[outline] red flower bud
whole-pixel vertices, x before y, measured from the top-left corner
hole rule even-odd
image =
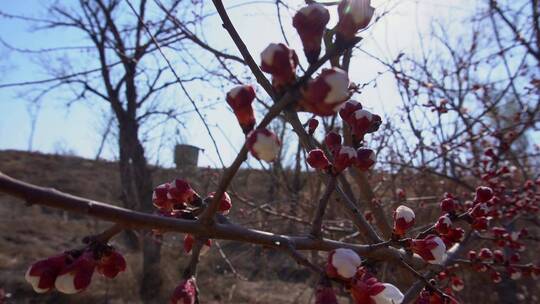
[[[317,119],[313,118],[308,121],[308,133],[309,135],[313,135],[319,124],[319,121]]]
[[[299,101],[299,105],[307,111],[320,116],[329,116],[334,115],[342,103],[346,101],[349,97],[349,80],[346,72],[337,68],[332,68],[330,69],[324,69],[319,76],[312,81],[309,82],[303,93],[302,99]]]
[[[413,252],[419,255],[427,262],[433,264],[442,264],[443,261],[446,255],[446,248],[445,244],[442,239],[437,236],[433,235],[429,235],[424,239],[413,239],[411,242],[411,248]]]
[[[253,156],[259,160],[263,160],[269,162],[274,161],[277,157],[279,153],[280,147],[280,142],[277,136],[271,131],[267,129],[256,129],[248,134],[247,144],[248,148]]]
[[[293,25],[296,29],[301,39],[304,48],[304,52],[309,63],[312,64],[316,62],[319,56],[321,49],[321,44],[325,28],[330,18],[329,11],[322,5],[315,2],[304,7],[297,12],[293,18]]]
[[[510,265],[507,269],[507,272],[509,276],[512,280],[517,280],[521,278],[522,277],[522,273],[521,270],[515,267],[511,266]]]
[[[394,211],[393,216],[394,224],[393,231],[395,235],[401,236],[405,234],[407,230],[413,227],[415,222],[415,215],[413,210],[407,206],[401,205]]]
[[[349,121],[351,115],[358,110],[362,110],[362,105],[358,102],[354,100],[349,100],[342,105],[339,111],[339,114],[343,121]]]
[[[370,22],[375,10],[371,5],[370,0],[342,0],[338,7],[339,20],[336,27],[337,33],[338,41],[349,41],[353,39],[357,31],[367,27]]]
[[[464,283],[462,279],[456,276],[453,276],[451,279],[451,286],[454,291],[459,291],[463,290],[464,287]]]
[[[261,70],[270,74],[273,76],[272,82],[275,88],[279,90],[288,85],[294,82],[296,77],[295,73],[298,62],[298,58],[294,50],[289,49],[287,46],[281,43],[278,44],[272,43],[261,53]]]
[[[378,282],[377,279],[368,275],[363,275],[362,277],[355,280],[354,281],[351,287],[351,295],[356,304],[362,304],[364,303],[377,304],[402,303],[404,296],[398,288],[391,284]]]
[[[342,146],[337,152],[334,157],[335,157],[334,164],[334,170],[336,174],[337,174],[341,172],[356,162],[356,152],[352,147],[346,146]]]
[[[440,217],[435,225],[435,229],[436,229],[438,233],[443,234],[447,234],[451,228],[452,226],[452,222],[450,218],[448,216],[444,215]]]
[[[496,262],[500,263],[504,263],[505,257],[504,259],[504,254],[500,249],[499,251],[498,249],[493,251],[493,257]]]
[[[456,205],[453,199],[451,198],[444,198],[440,203],[441,210],[444,212],[449,213],[454,211],[456,207]]]
[[[475,230],[479,231],[483,231],[487,230],[489,223],[488,219],[485,217],[478,217],[474,219],[472,225],[471,223],[471,227]]]
[[[175,201],[175,209],[179,205],[188,204],[192,203],[195,199],[199,197],[197,193],[193,190],[188,182],[182,179],[174,179],[170,184],[168,191],[168,199]]]
[[[345,112],[344,117],[347,117],[347,120],[345,120],[350,127],[352,132],[359,140],[363,140],[365,134],[372,133],[378,129],[382,122],[381,117],[370,112],[364,109],[360,109],[348,115]]]
[[[469,260],[474,261],[478,258],[477,252],[473,250],[470,250],[468,253]]]
[[[491,274],[491,279],[493,283],[500,283],[502,281],[502,277],[500,273],[496,271],[493,271]]]
[[[485,261],[491,261],[493,257],[493,252],[488,248],[482,248],[479,253],[479,258]]]
[[[485,203],[486,202],[490,200],[493,196],[493,191],[491,188],[487,187],[478,187],[476,190],[475,202]]]
[[[224,215],[228,215],[229,212],[232,207],[232,202],[230,197],[227,192],[224,192],[221,198],[221,199],[218,211]],[[213,200],[215,193],[216,192],[213,192],[209,193],[207,198]]]
[[[255,91],[251,85],[244,85],[240,86],[237,86],[227,93],[226,98],[227,102],[232,109],[244,133],[244,134],[248,134],[254,127],[256,122],[255,119],[254,112],[252,107],[252,103],[255,98]]]
[[[197,300],[198,294],[195,277],[192,277],[187,280],[183,280],[176,288],[170,300],[170,304],[195,304]]]
[[[152,197],[153,205],[160,210],[169,211],[167,210],[172,210],[175,204],[175,200],[169,199],[168,192],[169,192],[170,184],[166,183],[164,184],[159,185],[155,188],[154,188]]]
[[[44,293],[54,288],[56,278],[62,269],[64,268],[68,258],[67,254],[63,254],[51,257],[46,259],[38,261],[31,265],[25,274],[25,278],[27,282],[31,284],[35,292],[40,293]]]
[[[126,262],[124,258],[121,254],[114,250],[105,253],[98,262],[96,268],[97,272],[108,278],[114,278],[121,272],[125,271],[126,267]]]
[[[322,150],[318,149],[314,149],[309,152],[307,159],[308,164],[313,168],[316,169],[324,170],[328,169],[331,165],[325,154]]]
[[[370,149],[364,148],[360,148],[356,151],[357,153],[355,165],[357,168],[363,171],[367,171],[368,170],[375,164],[376,160],[376,156],[374,151]]]
[[[55,288],[62,293],[73,294],[81,292],[87,288],[90,285],[94,271],[96,266],[96,262],[93,258],[92,254],[87,252],[83,254],[70,264],[65,266],[58,275],[55,281]]]
[[[330,150],[333,154],[337,153],[337,151],[341,146],[342,140],[341,136],[337,133],[333,131],[331,131],[326,135],[325,139],[325,143]]]

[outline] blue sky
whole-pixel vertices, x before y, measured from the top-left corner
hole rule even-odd
[[[402,0],[372,1],[379,13],[391,7],[391,13],[363,34],[362,49],[386,58],[394,58],[401,50],[411,54],[419,49],[418,32],[428,33],[432,19],[454,20],[460,18],[473,8],[472,1],[453,0],[449,1],[424,0],[420,1]],[[107,107],[102,102],[77,102],[66,108],[68,92],[56,91],[44,98],[38,118],[33,144],[33,150],[50,153],[70,151],[80,156],[92,158],[96,155],[102,130],[106,120]],[[232,7],[229,12],[240,34],[256,59],[268,43],[284,41],[277,24],[274,1],[230,1],[223,1],[227,7]],[[0,149],[27,150],[30,131],[29,101],[25,94],[33,87],[0,89]],[[205,115],[218,142],[225,165],[230,163],[243,143],[243,136],[232,113],[226,107],[225,102],[218,102],[227,93],[195,86],[190,88],[200,104],[219,103],[213,109],[205,110]],[[358,99],[368,108],[390,116],[396,110],[399,102],[391,74],[378,76],[378,72],[383,70],[382,66],[368,57],[358,53],[351,65],[351,79],[359,84],[377,77],[377,87],[367,87]],[[24,22],[0,17],[0,38],[15,47],[27,49],[39,49],[56,46],[78,46],[84,43],[77,33],[66,31],[35,31]],[[54,56],[43,58],[27,54],[19,54],[0,45],[0,84],[50,78],[41,67],[55,60]],[[192,115],[186,118],[186,127],[180,129],[181,135],[174,140],[198,146],[206,150],[200,157],[200,165],[218,166],[218,157],[200,121]],[[236,54],[236,49],[220,24],[218,16],[214,15],[205,22],[205,37],[212,44]],[[0,9],[7,13],[38,17],[45,16],[46,0],[12,1]],[[172,164],[172,151],[173,141],[164,143],[161,148],[155,140],[148,143],[147,151],[150,162],[168,166]],[[284,11],[285,31],[293,47],[301,54],[301,44],[290,24],[293,12]],[[177,102],[182,109],[190,110],[190,106],[176,87],[162,96]],[[116,148],[115,142],[111,140],[102,156],[114,160]],[[302,1],[288,1],[293,8],[300,8]],[[334,25],[336,16],[333,12],[330,23]],[[211,12],[212,8],[209,4],[206,9]]]

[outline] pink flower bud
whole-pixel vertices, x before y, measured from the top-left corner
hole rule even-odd
[[[454,291],[459,291],[463,290],[464,287],[464,283],[462,279],[456,276],[453,276],[451,279],[451,286]]]
[[[280,142],[277,136],[271,131],[267,129],[256,129],[248,134],[247,144],[248,148],[253,156],[258,159],[270,162],[274,161],[277,157],[279,153],[280,147]]]
[[[329,253],[327,266],[326,271],[327,275],[331,278],[337,278],[345,280],[351,279],[356,273],[357,269],[361,264],[361,258],[353,250],[344,248],[339,248]]]
[[[242,85],[234,88],[228,92],[226,98],[227,102],[232,109],[244,133],[244,134],[248,134],[254,127],[256,122],[255,119],[254,112],[252,107],[252,103],[255,98],[255,91],[251,85]]]
[[[493,252],[488,248],[482,248],[479,253],[479,258],[485,261],[491,261],[493,257]]]
[[[331,131],[326,135],[325,139],[325,143],[326,145],[334,155],[338,151],[341,146],[342,141],[342,137],[337,133],[333,131]]]
[[[489,214],[490,208],[484,203],[480,203],[473,207],[473,208],[470,213],[472,217],[483,217]]]
[[[471,249],[468,253],[469,260],[471,261],[475,261],[478,257],[478,255],[476,251],[472,250]]]
[[[493,251],[493,257],[495,262],[500,263],[504,263],[505,257],[504,259],[504,254],[500,249],[499,251],[498,249]]]
[[[356,162],[356,152],[352,147],[346,146],[342,146],[335,155],[334,166],[334,170],[336,174],[337,174],[341,172]]]
[[[371,5],[370,0],[342,0],[338,7],[339,20],[336,27],[338,39],[340,41],[349,41],[353,39],[357,31],[367,27],[370,22],[375,10]]]
[[[319,124],[319,121],[317,119],[313,118],[308,121],[308,133],[309,135],[313,135]]]
[[[181,281],[174,291],[172,296],[170,300],[170,304],[195,304],[198,296],[197,291],[196,281],[194,277],[192,277],[187,280]]]
[[[125,271],[126,267],[126,262],[124,258],[121,254],[114,250],[105,253],[98,262],[96,268],[97,272],[108,278],[114,278],[121,272]]]
[[[510,265],[507,269],[507,272],[509,276],[512,280],[517,280],[521,278],[522,277],[522,273],[521,270],[515,267],[511,266]]]
[[[407,230],[414,226],[415,220],[415,214],[413,210],[407,206],[401,205],[394,211],[393,216],[394,224],[393,231],[395,235],[401,236],[405,234]]]
[[[192,251],[195,241],[194,237],[190,234],[186,234],[184,240],[184,249],[185,253],[189,253]],[[211,240],[207,239],[205,243],[202,247],[199,253],[201,256],[206,254],[209,250],[211,246]]]
[[[25,275],[26,281],[31,284],[35,292],[40,293],[44,293],[49,291],[54,288],[56,278],[60,272],[64,267],[67,261],[67,254],[62,254],[56,256],[50,257],[46,259],[38,261],[31,265],[28,269]]]
[[[366,134],[371,133],[377,130],[382,122],[380,116],[374,114],[364,109],[357,110],[349,115],[347,120],[345,120],[351,128],[352,133],[356,136],[358,140],[362,140]]]
[[[475,230],[480,231],[486,231],[488,227],[489,223],[488,219],[485,217],[478,217],[474,219],[472,225],[471,223],[471,227]]]
[[[379,304],[402,303],[404,296],[398,288],[391,284],[378,282],[376,278],[365,275],[362,278],[355,280],[351,288],[351,295],[355,302],[358,304],[364,303]]]
[[[96,266],[96,262],[91,253],[86,252],[76,259],[72,263],[65,266],[58,275],[55,281],[55,288],[59,291],[66,294],[73,294],[81,292],[84,290],[90,285],[94,271]]]
[[[452,226],[452,222],[450,218],[448,216],[444,215],[440,217],[435,225],[435,229],[436,229],[438,233],[443,234],[447,234]]]
[[[324,170],[328,169],[331,165],[325,154],[322,150],[318,149],[314,149],[309,152],[307,159],[308,164],[313,168],[315,169]]]
[[[227,192],[224,192],[221,198],[221,199],[218,211],[224,215],[228,215],[229,212],[232,207],[232,202],[230,197]],[[208,194],[208,198],[213,200],[215,193],[216,192],[212,192]]]
[[[502,281],[502,277],[500,273],[496,271],[493,271],[491,274],[491,279],[493,283],[500,283]]]
[[[325,28],[330,18],[329,11],[322,5],[315,2],[304,7],[297,12],[293,18],[293,25],[296,29],[301,39],[304,48],[304,52],[309,63],[312,64],[316,62],[319,56],[321,49],[321,44]]]
[[[303,92],[302,98],[299,103],[305,110],[314,114],[322,116],[329,116],[334,115],[342,103],[346,101],[349,97],[349,80],[346,72],[338,68],[332,68],[330,69],[324,69],[318,77],[308,83],[307,87]]]
[[[346,102],[340,107],[339,114],[343,121],[349,121],[351,115],[358,110],[362,110],[362,105],[358,102],[354,100],[350,100]]]
[[[441,264],[445,258],[446,254],[446,248],[445,244],[442,239],[437,236],[433,235],[429,235],[424,239],[413,239],[411,243],[411,248],[413,252],[419,255],[427,262],[431,264]]]
[[[200,196],[193,190],[188,182],[182,179],[174,179],[170,184],[168,191],[168,198],[175,202],[175,208],[181,209],[183,208],[178,208],[179,205],[183,205],[192,203],[195,199]]]
[[[493,196],[493,191],[491,188],[487,187],[478,187],[476,190],[475,202],[485,203],[486,202],[490,200]]]
[[[174,200],[170,199],[169,198],[168,194],[170,186],[169,182],[164,184],[159,185],[155,188],[154,188],[152,197],[153,205],[160,210],[172,210],[175,204]]]
[[[359,169],[363,171],[367,171],[375,164],[376,160],[376,156],[374,151],[370,149],[364,148],[360,148],[357,150],[357,154],[355,166]]]
[[[295,73],[298,62],[298,58],[294,50],[289,49],[287,46],[281,43],[278,44],[272,43],[261,53],[261,70],[270,74],[273,76],[273,84],[276,89],[280,90],[284,87],[294,82],[296,77]]]
[[[447,213],[454,212],[456,205],[453,199],[451,198],[444,198],[440,203],[440,207],[442,211]]]

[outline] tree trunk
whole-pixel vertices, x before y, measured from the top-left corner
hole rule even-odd
[[[152,212],[152,178],[144,153],[144,149],[138,137],[138,125],[135,119],[124,119],[119,119],[119,126],[120,174],[122,189],[122,199],[125,207],[140,211]],[[143,264],[141,284],[139,292],[143,303],[154,303],[160,294],[161,281],[160,272],[160,244],[149,237],[142,237]]]

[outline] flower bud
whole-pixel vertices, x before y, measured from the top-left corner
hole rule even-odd
[[[352,147],[346,146],[342,146],[336,154],[335,156],[334,165],[334,170],[336,174],[340,173],[341,172],[356,162],[356,152]]]
[[[300,9],[293,18],[293,25],[297,31],[301,39],[304,49],[305,56],[310,64],[312,64],[316,62],[320,54],[322,40],[325,28],[330,18],[329,11],[322,5],[317,3],[313,3]]]
[[[454,212],[456,205],[453,198],[444,198],[440,203],[440,207],[443,212],[448,213]]]
[[[311,150],[308,154],[307,161],[310,166],[315,169],[324,170],[328,169],[331,165],[325,154],[322,150],[318,149],[313,149],[315,150]]]
[[[261,70],[272,75],[273,77],[272,81],[275,88],[279,90],[288,85],[293,83],[296,77],[295,73],[298,62],[298,58],[294,50],[289,49],[287,46],[281,43],[278,44],[272,43],[261,53]]]
[[[391,284],[378,282],[376,278],[364,275],[362,277],[354,281],[351,287],[351,295],[355,302],[356,303],[388,304],[395,303],[402,303],[404,296],[398,288]]]
[[[255,98],[255,91],[251,85],[244,85],[240,86],[237,86],[227,93],[226,98],[227,102],[232,109],[244,133],[247,134],[252,131],[256,123],[254,113],[252,106],[252,103]]]
[[[346,42],[352,40],[355,36],[356,32],[367,27],[371,20],[375,10],[371,5],[371,0],[342,0],[338,7],[339,20],[336,28],[338,41]]]
[[[35,292],[40,293],[44,293],[49,291],[54,288],[55,280],[59,273],[64,267],[67,261],[67,254],[61,254],[56,256],[51,257],[36,262],[29,267],[25,275],[26,281],[31,284]]]
[[[90,285],[96,265],[96,261],[93,259],[92,254],[87,252],[83,254],[70,264],[65,266],[58,275],[55,281],[55,288],[59,291],[66,294],[73,294],[81,292],[87,288]]]
[[[329,116],[334,115],[342,103],[346,101],[349,97],[349,79],[346,72],[338,68],[333,68],[329,69],[324,69],[318,77],[308,83],[306,88],[303,92],[303,95],[298,104],[307,111],[320,116]]]
[[[375,164],[376,160],[376,156],[374,151],[370,149],[364,148],[360,148],[356,151],[357,155],[355,165],[358,169],[363,171],[367,171]]]
[[[510,265],[507,269],[507,272],[509,276],[512,280],[517,280],[521,278],[522,277],[522,273],[521,270],[515,267],[511,266]]]
[[[464,287],[464,283],[462,279],[456,276],[453,276],[451,279],[451,286],[454,291],[459,291],[463,290]]]
[[[327,275],[332,278],[337,278],[347,280],[352,278],[356,273],[357,269],[361,264],[361,259],[352,249],[339,248],[329,253],[327,266],[326,271]]]
[[[175,209],[180,205],[190,204],[199,197],[198,195],[192,188],[188,182],[182,179],[174,179],[170,184],[168,191],[168,198],[175,202]],[[177,209],[182,209],[181,207]]]
[[[351,115],[358,110],[362,110],[362,105],[358,102],[354,100],[350,100],[346,102],[340,107],[339,114],[343,121],[349,121]]]
[[[493,252],[488,248],[482,248],[479,253],[479,258],[485,261],[491,261],[493,257]]]
[[[104,254],[98,262],[96,268],[97,272],[108,278],[114,278],[121,272],[125,271],[126,267],[126,262],[123,256],[115,250],[111,250],[111,251]]]
[[[485,203],[486,202],[490,200],[493,196],[493,191],[491,188],[487,187],[478,187],[476,190],[475,202]]]
[[[488,218],[484,217],[478,217],[474,219],[472,225],[471,223],[471,227],[475,230],[480,231],[486,231],[488,227],[489,223]]]
[[[325,139],[325,143],[326,145],[333,154],[337,153],[337,152],[341,146],[342,140],[342,136],[337,133],[333,131],[331,131],[326,135]]]
[[[493,257],[495,262],[500,263],[504,263],[505,257],[504,258],[504,254],[500,249],[499,251],[498,249],[493,251]]]
[[[313,135],[319,124],[319,121],[317,119],[313,118],[308,121],[308,133],[309,135]]]
[[[172,210],[175,204],[174,200],[170,199],[169,198],[168,194],[170,186],[170,184],[168,183],[164,183],[154,188],[152,196],[152,201],[154,206],[160,210],[169,211],[167,210]]]
[[[443,234],[447,234],[452,226],[452,222],[450,218],[446,215],[444,215],[440,217],[435,225],[435,229],[436,229],[438,233]]]
[[[419,255],[427,262],[431,264],[441,264],[445,258],[446,254],[446,248],[445,244],[442,239],[437,236],[433,235],[429,235],[424,239],[413,239],[411,242],[411,248],[413,252]]]
[[[502,281],[502,277],[500,273],[496,271],[493,271],[491,274],[491,279],[493,283],[500,283]]]
[[[358,140],[362,140],[366,134],[375,132],[378,129],[382,122],[381,117],[370,112],[364,109],[359,109],[354,112],[348,116],[346,121],[351,128],[352,133],[356,136]]]
[[[401,205],[395,210],[393,214],[394,224],[393,231],[395,235],[402,236],[414,225],[415,221],[415,215],[413,210],[407,206]]]
[[[228,215],[232,206],[232,202],[230,197],[227,192],[224,192],[221,198],[218,210],[221,214],[226,215]],[[207,199],[213,200],[215,193],[216,192],[211,192],[210,194],[209,192]]]
[[[170,304],[195,304],[197,301],[197,290],[196,281],[194,277],[189,278],[189,279],[181,281],[179,285],[176,287],[170,300]]]
[[[263,160],[267,162],[271,162],[275,160],[279,154],[280,146],[280,142],[276,135],[271,131],[267,129],[258,129],[251,131],[248,135],[247,144],[248,148],[253,156],[259,160]]]

